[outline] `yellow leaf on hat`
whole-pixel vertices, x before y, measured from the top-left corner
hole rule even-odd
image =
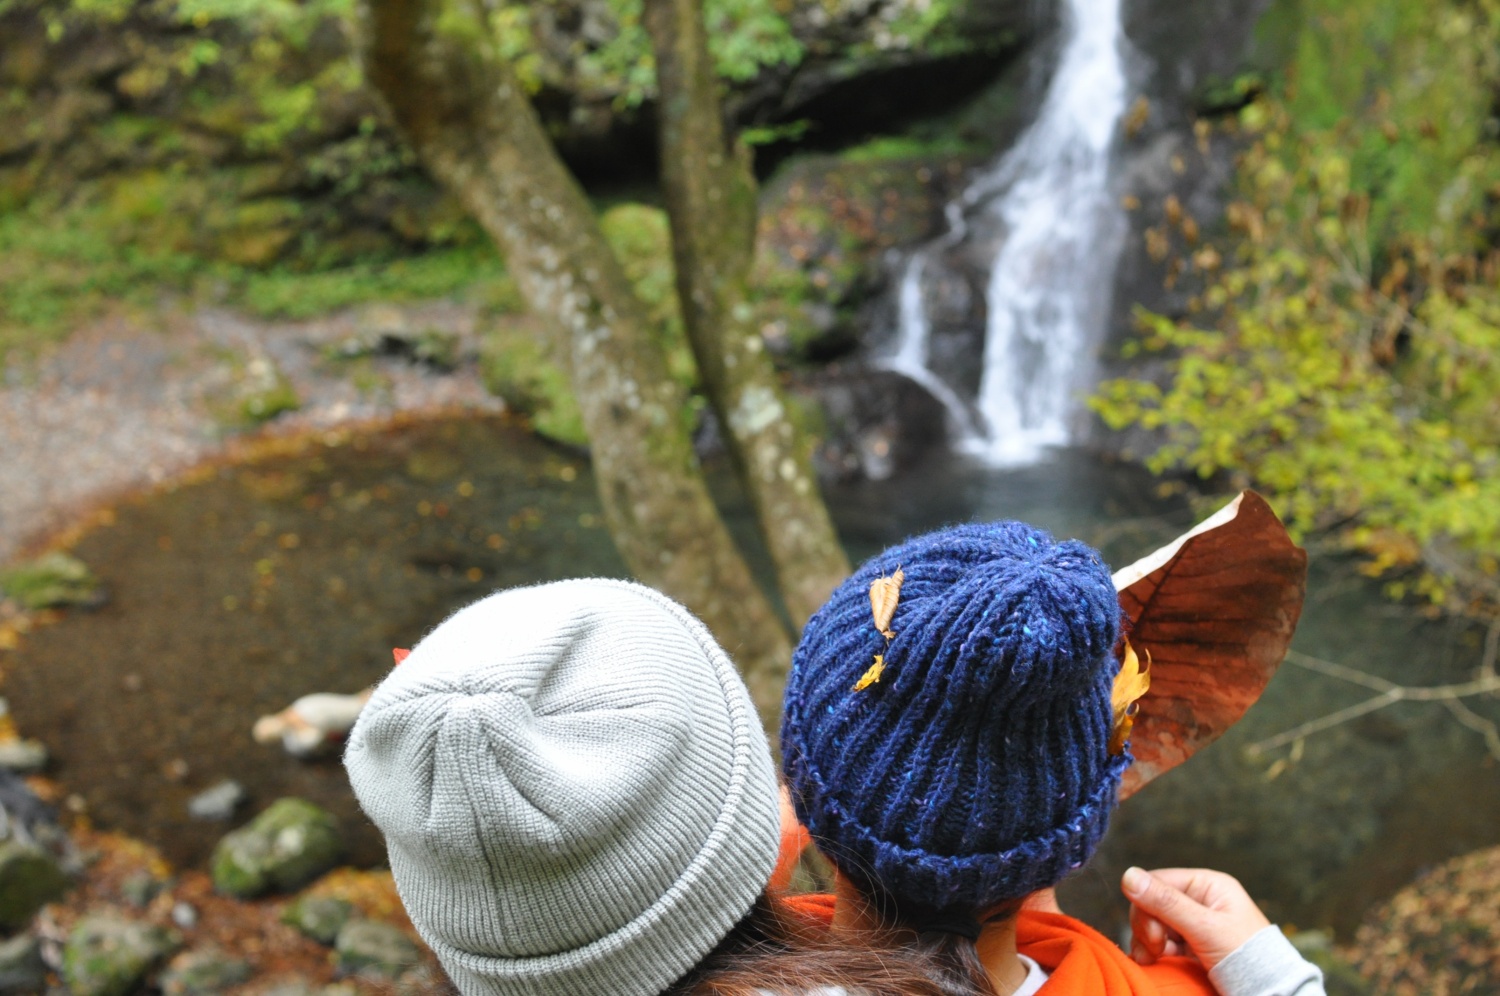
[[[872,665],[853,686],[853,691],[861,691],[879,681],[884,669],[883,655],[876,654]]]
[[[1138,707],[1137,702],[1150,688],[1150,655],[1148,649],[1146,667],[1141,667],[1138,657],[1127,639],[1124,645],[1124,660],[1112,686],[1111,701],[1113,716],[1113,726],[1108,749],[1111,755],[1121,755],[1129,738]]]
[[[892,576],[878,578],[871,582],[869,591],[874,623],[876,627],[888,640],[893,638],[895,634],[889,627],[899,600],[899,593],[904,577],[903,571],[899,566]]]

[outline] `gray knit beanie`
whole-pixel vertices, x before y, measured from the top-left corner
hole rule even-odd
[[[394,879],[412,921],[464,996],[654,996],[693,968],[749,910],[769,879],[780,842],[777,791],[770,751],[742,681],[705,627],[682,607],[651,589],[623,581],[585,579],[503,591],[461,610],[426,636],[377,688],[350,735],[344,761],[360,805],[385,835]]]

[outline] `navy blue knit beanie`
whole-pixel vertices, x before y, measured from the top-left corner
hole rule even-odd
[[[784,769],[798,815],[828,857],[868,893],[883,894],[903,909],[977,913],[1056,883],[1087,860],[1104,834],[1130,754],[1110,755],[1112,682],[1120,666],[1114,653],[1122,614],[1109,570],[1096,550],[1076,541],[1055,542],[1049,534],[1016,521],[957,526],[910,540],[875,556],[839,587],[803,630],[786,688],[781,737]],[[904,576],[888,639],[872,618],[870,583],[901,568]],[[884,665],[877,680],[856,691],[878,654]]]

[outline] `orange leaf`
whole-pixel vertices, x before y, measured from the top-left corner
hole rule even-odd
[[[884,669],[883,655],[876,654],[872,665],[853,686],[853,691],[861,691],[879,681]]]
[[[1138,700],[1144,696],[1150,687],[1150,653],[1147,649],[1147,667],[1141,668],[1135,651],[1127,639],[1124,643],[1124,656],[1121,668],[1112,686],[1111,699],[1113,714],[1113,727],[1108,749],[1111,756],[1123,753],[1126,743],[1130,738],[1134,718],[1138,710]]]
[[[1126,771],[1119,793],[1124,799],[1228,730],[1258,698],[1284,657],[1299,618],[1305,589],[1306,553],[1293,543],[1276,515],[1259,495],[1247,490],[1221,510],[1172,543],[1113,575],[1131,641],[1151,648],[1151,694],[1139,703],[1131,739],[1135,763]]]
[[[870,583],[870,598],[875,627],[889,640],[893,638],[895,634],[889,627],[898,603],[900,590],[904,577],[904,572],[899,566],[891,577],[880,577]]]
[[[392,651],[395,664],[400,665],[407,657],[410,653],[410,649],[394,648]]]

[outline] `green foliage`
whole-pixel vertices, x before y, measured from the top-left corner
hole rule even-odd
[[[560,0],[539,4],[510,0],[491,9],[490,26],[500,54],[509,59],[524,83],[534,90],[548,83],[561,84],[565,75],[571,73],[570,88],[584,95],[612,95],[617,106],[632,107],[655,95],[655,70],[649,37],[642,23],[642,0],[607,0],[603,8],[611,22],[598,40],[573,47],[567,66],[550,57],[545,33],[557,10],[569,6]],[[805,51],[773,0],[706,0],[704,11],[710,49],[719,75],[728,81],[745,82],[767,67],[797,65]]]
[[[1104,384],[1094,405],[1110,425],[1160,430],[1165,441],[1147,461],[1156,471],[1183,470],[1255,483],[1299,533],[1329,529],[1399,596],[1418,594],[1454,610],[1495,611],[1500,581],[1500,258],[1486,243],[1485,197],[1500,183],[1500,153],[1486,131],[1487,107],[1500,76],[1493,55],[1500,36],[1499,4],[1327,5],[1338,9],[1310,20],[1287,93],[1246,106],[1238,124],[1248,142],[1239,170],[1240,199],[1229,207],[1230,247],[1193,246],[1188,228],[1179,221],[1186,255],[1173,266],[1203,281],[1190,323],[1143,313],[1140,348],[1165,354],[1166,384],[1121,379]],[[1389,47],[1368,58],[1346,35],[1383,31]],[[1424,125],[1436,108],[1443,113],[1437,133]],[[1341,101],[1348,110],[1342,120],[1324,112]],[[1151,234],[1164,247],[1172,236],[1165,228]]]
[[[1491,112],[1500,59],[1495,43],[1495,0],[1428,2],[1412,0],[1371,4],[1365,0],[1311,0],[1304,4],[1304,26],[1298,35],[1284,98],[1286,110],[1300,135],[1319,135],[1344,158],[1350,189],[1371,195],[1370,236],[1378,242],[1408,234],[1420,235],[1443,248],[1472,249],[1446,243],[1457,234],[1471,234],[1460,225],[1466,213],[1481,204],[1487,178],[1475,174],[1490,167],[1482,149],[1493,136]]]
[[[402,301],[432,299],[464,292],[498,313],[520,309],[519,295],[489,243],[477,241],[406,256],[308,268],[290,262],[264,267],[256,261],[234,262],[214,246],[219,238],[227,239],[233,254],[251,252],[258,236],[290,237],[280,223],[295,202],[264,200],[235,207],[215,206],[202,187],[171,173],[152,173],[113,186],[84,188],[70,203],[44,197],[12,212],[0,212],[0,356],[17,348],[26,353],[65,334],[73,326],[112,305],[149,306],[164,292],[208,295],[262,317],[308,318],[371,300]]]

